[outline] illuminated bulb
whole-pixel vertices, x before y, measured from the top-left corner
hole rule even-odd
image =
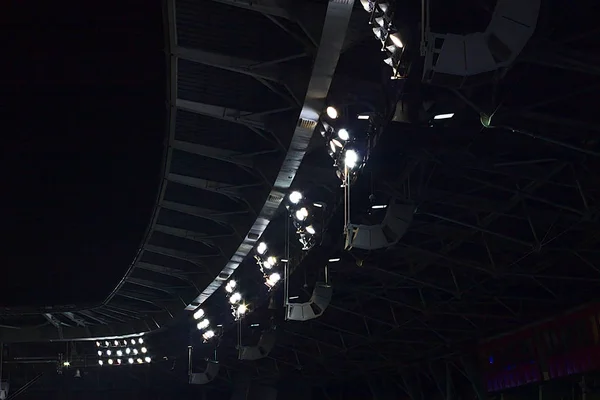
[[[63,365],[64,367],[68,367],[70,366],[70,362],[69,361],[65,361],[64,363],[63,361]]]
[[[104,341],[106,342],[104,343],[107,348],[109,345],[110,345],[108,341]]]
[[[107,356],[111,356],[112,353],[111,350],[107,350],[106,353]]]
[[[326,112],[329,118],[333,119],[337,119],[338,117],[338,113],[337,109],[331,106],[329,106],[328,108],[327,106]]]
[[[306,227],[306,231],[310,234],[312,235],[316,234],[316,232],[315,228],[311,225],[310,225]]]
[[[232,293],[237,284],[235,280],[230,280],[226,285],[225,289],[228,293]]]
[[[343,144],[338,140],[336,139],[332,139],[331,142],[332,143],[334,147],[343,148]]]
[[[117,364],[120,365],[121,365],[122,361],[121,359],[117,359]]]
[[[138,358],[137,361],[140,365],[141,364],[143,363],[143,360],[140,358]]]
[[[131,339],[130,343],[133,345],[137,344],[136,343],[134,339]]]
[[[302,208],[296,211],[295,216],[297,220],[302,221],[306,220],[306,219],[308,216],[308,210],[304,207],[302,207]]]
[[[136,355],[138,354],[138,350],[134,348],[133,350],[133,354]]]
[[[102,355],[102,351],[98,350],[97,354],[98,352],[98,356],[101,356]]]
[[[336,147],[334,142],[332,141],[330,141],[329,146],[332,153],[335,153],[336,151]]]
[[[193,317],[196,320],[198,320],[204,317],[205,313],[203,309],[199,309],[194,312]]]
[[[348,131],[345,129],[343,128],[338,131],[338,137],[343,140],[345,141],[349,140],[350,136]]]
[[[273,256],[269,256],[266,261],[270,267],[275,266],[277,263],[277,258]]]
[[[454,113],[448,113],[446,114],[441,114],[435,115],[433,119],[436,120],[449,119],[453,117],[454,115]]]
[[[360,0],[361,3],[365,11],[370,12],[374,11],[373,10],[373,1],[371,0]]]
[[[269,287],[272,287],[276,285],[277,283],[281,278],[280,274],[276,273],[273,273],[267,278],[266,283]]]
[[[149,357],[145,357],[144,361],[147,363],[150,363],[151,362],[151,358]]]
[[[351,169],[355,167],[358,161],[358,154],[353,150],[349,150],[347,151],[346,152],[344,162],[346,167]]]
[[[99,341],[96,341],[96,346],[99,347],[101,346],[99,345],[101,345]]]
[[[247,306],[245,304],[241,304],[237,309],[237,313],[238,315],[242,315],[246,313],[247,311]]]
[[[239,302],[242,298],[241,294],[238,292],[231,294],[230,300],[229,298],[231,304],[235,304]]]
[[[214,337],[215,335],[214,331],[210,330],[208,331],[207,331],[203,334],[203,338],[206,340],[208,340]]]
[[[116,339],[114,342],[114,346],[118,346],[119,344],[119,343]]]
[[[119,357],[123,355],[123,352],[120,350],[117,351],[117,356],[119,356]]]
[[[394,34],[389,35],[390,39],[395,46],[399,48],[403,48],[403,44],[398,33],[394,33]]]
[[[197,329],[200,330],[206,329],[209,325],[210,323],[208,319],[205,319],[201,321],[197,324]]]
[[[112,359],[108,359],[108,364],[111,365],[113,364],[113,360]]]
[[[147,354],[147,348],[146,347],[142,347],[141,350],[141,352],[145,354],[146,352]]]
[[[143,338],[139,338],[138,341],[139,344],[143,344],[144,342]]]
[[[130,354],[131,353],[131,349],[129,348],[127,348],[125,352],[127,353],[125,354]]]
[[[103,360],[98,360],[98,363],[101,367],[104,363]]]
[[[261,255],[265,253],[267,249],[267,247],[266,243],[262,242],[257,246],[257,252]]]
[[[303,197],[301,192],[297,191],[294,191],[290,193],[289,197],[289,201],[293,204],[297,204],[301,201]]]
[[[127,345],[127,341],[125,339],[123,342],[123,346],[126,346]]]
[[[133,358],[129,358],[128,361],[129,364],[133,364],[134,363],[134,359]]]

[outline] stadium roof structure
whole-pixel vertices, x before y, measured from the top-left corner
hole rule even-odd
[[[272,379],[290,370],[315,382],[341,381],[359,375],[396,372],[437,360],[448,360],[470,351],[475,342],[547,318],[597,298],[597,286],[600,281],[598,242],[599,188],[596,177],[600,164],[593,96],[600,83],[594,60],[599,46],[593,35],[596,23],[583,4],[566,9],[557,2],[543,0],[536,32],[514,63],[493,79],[457,88],[421,85],[421,74],[393,82],[361,5],[346,1],[289,3],[272,1],[178,1],[166,11],[170,32],[169,139],[165,162],[165,177],[148,237],[126,277],[104,305],[27,312],[3,310],[1,337],[3,341],[65,339],[140,333],[160,328],[184,310],[201,306],[214,316],[231,313],[220,286],[240,266],[235,275],[255,304],[253,312],[243,319],[244,341],[256,341],[261,327],[277,321],[278,336],[270,355],[256,362],[238,362],[236,330],[226,328],[219,345],[219,361],[225,370],[243,370],[258,379]],[[387,123],[353,192],[353,208],[367,214],[372,196],[383,203],[397,197],[415,205],[413,220],[399,243],[383,251],[343,252],[340,182],[328,157],[324,140],[313,132],[317,119],[303,118],[307,98],[318,114],[330,103],[352,118],[363,111],[390,112],[390,105],[430,102],[454,114],[451,119]],[[307,296],[327,265],[334,297],[321,317],[307,322],[282,321],[276,299],[280,291],[267,292],[252,257],[247,257],[259,237],[281,249],[288,216],[279,206],[291,186],[328,205],[331,211],[323,240],[298,262],[289,282],[290,295]],[[488,25],[493,4],[458,2],[456,10],[432,19],[432,26],[449,26],[457,11],[468,7],[465,26]],[[396,7],[405,7],[414,37],[420,8],[398,1]],[[171,343],[189,336],[188,322],[187,328],[166,332],[163,340]],[[431,1],[431,10],[439,9],[441,2]]]

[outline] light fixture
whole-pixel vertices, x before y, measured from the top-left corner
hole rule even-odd
[[[114,342],[114,346],[118,346],[119,344],[119,343],[116,339]]]
[[[240,304],[237,309],[237,313],[238,315],[242,315],[246,313],[247,311],[247,306],[244,304]]]
[[[386,21],[384,17],[382,16],[375,18],[375,23],[381,27],[384,28],[386,24]]]
[[[327,261],[329,262],[337,262],[341,260],[340,258],[332,258]]]
[[[107,356],[111,356],[112,353],[111,350],[107,350],[106,353]]]
[[[141,352],[145,354],[146,352],[147,354],[147,348],[146,347],[142,347],[141,350]]]
[[[266,284],[270,287],[272,287],[276,285],[277,283],[281,278],[280,274],[275,272],[275,273],[270,274],[266,281]]]
[[[116,360],[118,365],[121,365],[122,364],[122,360],[120,358]]]
[[[327,116],[332,119],[337,119],[338,117],[338,112],[336,108],[331,106],[328,106],[326,110]]]
[[[214,331],[210,330],[204,332],[202,336],[203,336],[204,340],[208,340],[214,337],[215,335]]]
[[[150,363],[151,362],[151,358],[149,357],[145,357],[144,361],[147,363]]]
[[[135,347],[133,350],[133,354],[136,355],[138,354],[138,351]]]
[[[101,367],[104,363],[103,360],[98,360],[98,363]]]
[[[109,365],[111,365],[115,362],[111,359],[107,359],[109,360],[107,361]]]
[[[99,341],[96,341],[96,346],[99,347],[101,346],[99,345],[101,345]]]
[[[197,325],[197,329],[200,330],[206,329],[209,325],[210,323],[208,319],[202,319]]]
[[[383,29],[381,27],[377,26],[378,27],[373,27],[372,30],[374,34],[377,38],[381,40],[383,35]]]
[[[371,208],[374,209],[383,209],[387,208],[387,205],[383,204],[384,205],[372,205]]]
[[[107,348],[109,345],[110,345],[108,341],[105,341],[104,343]]]
[[[262,243],[259,243],[256,250],[257,250],[258,254],[262,255],[263,254],[266,252],[267,248],[267,246],[265,242],[260,242]]]
[[[116,351],[117,355],[118,357],[119,355],[119,357],[123,355],[122,349],[121,351],[120,349]]]
[[[144,342],[145,341],[141,338],[139,338],[138,341],[139,344],[143,344]]]
[[[369,115],[361,114],[362,115],[358,115],[358,119],[361,120],[367,120],[369,119]]]
[[[269,256],[264,263],[266,268],[270,268],[274,267],[277,263],[277,258],[274,256]]]
[[[128,361],[129,364],[133,364],[134,363],[134,359],[133,358],[129,358]]]
[[[238,283],[234,280],[229,280],[231,281],[228,281],[225,287],[226,292],[231,293],[232,293],[235,288],[237,284]]]
[[[343,129],[339,129],[338,133],[338,137],[343,140],[345,141],[349,140],[350,136],[348,131],[346,129],[342,128]]]
[[[134,339],[131,339],[130,343],[133,345],[137,344],[136,343]]]
[[[356,167],[359,158],[357,152],[351,149],[348,149],[345,154],[344,163],[346,167],[351,169],[355,167]]]
[[[435,115],[433,119],[436,120],[440,120],[453,118],[454,117],[454,113],[447,113],[445,114],[441,114]]]
[[[235,304],[241,301],[242,297],[240,293],[238,292],[231,294],[230,300],[229,298],[231,304]]]
[[[70,366],[70,362],[68,361],[64,361],[63,364],[64,367],[68,367]]]
[[[140,358],[138,358],[137,361],[140,365],[141,364],[143,363],[143,360]]]
[[[127,348],[125,352],[127,353],[125,354],[130,354],[131,353],[131,349],[129,348]]]
[[[205,313],[203,309],[200,308],[194,312],[193,317],[196,320],[198,320],[204,317]]]
[[[301,192],[297,191],[294,191],[290,193],[289,197],[288,197],[290,202],[293,204],[297,204],[302,200],[303,196]]]
[[[310,225],[305,228],[308,233],[312,235],[316,234],[316,232],[315,228],[311,225]]]
[[[404,46],[399,34],[400,33],[392,33],[394,34],[390,34],[389,37],[393,44],[399,48],[403,48]]]
[[[98,350],[97,354],[98,352],[98,356],[102,356],[102,351],[100,350]]]
[[[308,210],[304,207],[301,208],[295,212],[295,218],[300,221],[305,221],[308,216]]]

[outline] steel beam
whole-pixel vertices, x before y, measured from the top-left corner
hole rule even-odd
[[[208,104],[186,100],[178,98],[176,101],[177,108],[194,113],[210,117],[259,129],[267,130],[264,120],[260,117],[253,117],[253,112],[239,110]]]
[[[247,155],[229,150],[217,148],[179,140],[173,140],[172,144],[172,148],[178,150],[193,154],[202,156],[250,168],[253,166],[253,161]]]

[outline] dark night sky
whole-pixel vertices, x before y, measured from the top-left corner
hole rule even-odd
[[[10,2],[12,9],[4,6],[1,17],[3,57],[0,78],[0,108],[2,112],[2,201],[1,214],[2,230],[0,306],[61,304],[102,300],[118,282],[132,260],[148,223],[158,187],[165,128],[165,75],[164,34],[160,2],[80,2],[76,9],[71,2],[61,10],[54,1],[41,8],[42,3]]]

